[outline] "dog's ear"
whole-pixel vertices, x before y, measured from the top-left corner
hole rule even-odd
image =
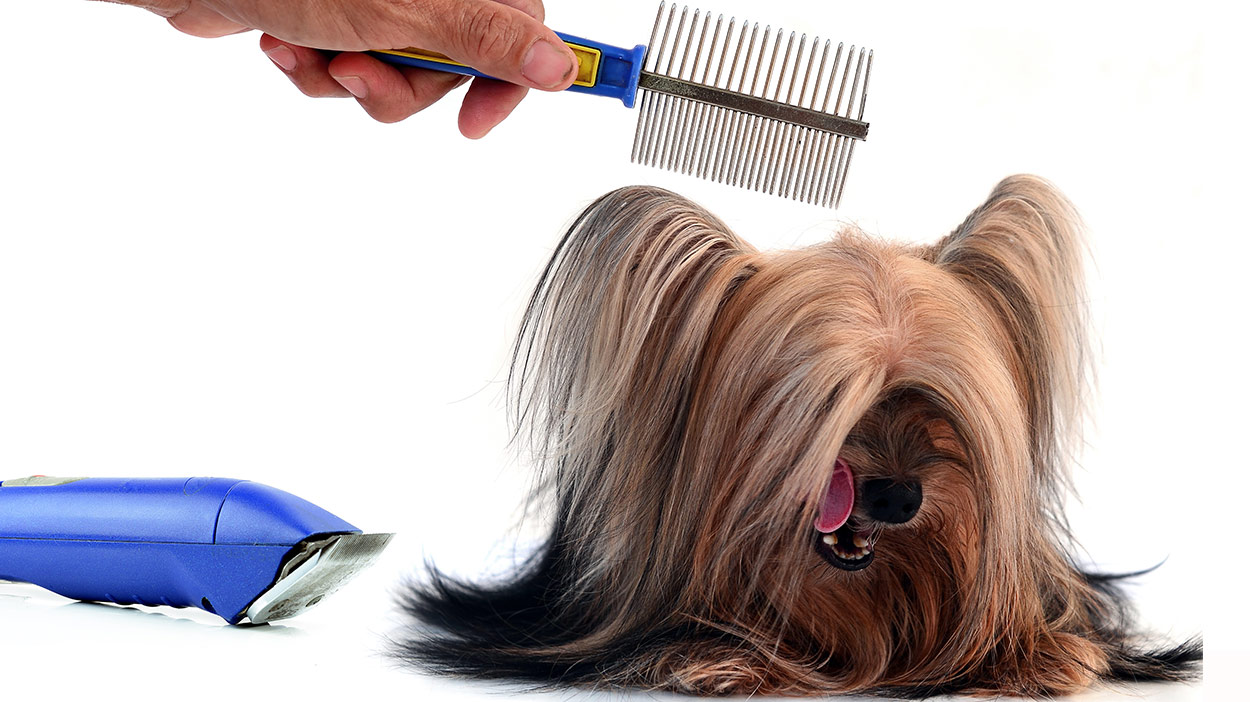
[[[1035,467],[1048,478],[1062,478],[1062,460],[1080,431],[1083,389],[1089,370],[1085,335],[1087,306],[1084,296],[1082,262],[1085,251],[1081,223],[1070,203],[1053,185],[1035,176],[1017,175],[999,182],[985,203],[972,212],[958,229],[928,250],[929,259],[960,279],[985,305],[1001,326],[1000,333],[1027,415]]]
[[[518,426],[527,427],[541,454],[560,471],[561,489],[590,480],[646,480],[645,470],[661,471],[674,460],[697,363],[721,303],[753,272],[750,261],[753,250],[710,213],[674,193],[656,188],[628,187],[607,194],[588,207],[570,228],[547,266],[529,304],[514,353],[510,383],[515,394]],[[645,490],[599,484],[590,490],[604,496],[644,496]],[[624,459],[630,463],[614,472],[609,464]]]

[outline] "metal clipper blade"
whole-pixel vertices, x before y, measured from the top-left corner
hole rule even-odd
[[[273,584],[246,609],[244,617],[254,625],[293,617],[314,606],[373,563],[392,538],[393,534],[340,534],[306,541],[295,548]]]

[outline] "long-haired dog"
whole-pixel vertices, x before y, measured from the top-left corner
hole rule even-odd
[[[1068,487],[1066,458],[1079,430],[1086,365],[1080,224],[1064,196],[1038,177],[1007,178],[955,231],[932,246],[892,245],[852,231],[808,249],[758,252],[702,208],[665,190],[636,187],[611,192],[586,209],[562,241],[529,303],[511,370],[522,425],[532,428],[543,469],[535,499],[550,499],[555,520],[544,546],[506,582],[471,584],[439,574],[408,592],[403,603],[419,624],[401,654],[428,669],[451,674],[563,684],[661,689],[702,694],[814,694],[869,692],[917,697],[945,693],[1049,695],[1078,691],[1097,680],[1178,680],[1194,676],[1202,654],[1200,641],[1151,649],[1140,641],[1116,577],[1080,571],[1061,507]]]

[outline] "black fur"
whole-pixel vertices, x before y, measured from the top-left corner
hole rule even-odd
[[[532,654],[534,648],[552,647],[581,638],[596,629],[595,613],[567,599],[570,569],[566,551],[558,545],[568,535],[557,528],[557,537],[530,558],[513,579],[487,586],[453,579],[427,564],[428,581],[411,584],[401,598],[402,609],[417,625],[416,633],[397,644],[395,655],[429,673],[446,676],[520,682],[536,688],[598,687],[604,679],[616,677],[613,662],[646,658],[639,653],[662,650],[678,641],[694,646],[737,646],[727,633],[691,625],[676,625],[624,636],[604,646],[594,658],[565,659],[557,655],[545,657]],[[1191,681],[1202,677],[1203,645],[1199,636],[1177,645],[1142,650],[1130,644],[1133,608],[1120,583],[1152,571],[1147,571],[1125,574],[1082,573],[1103,598],[1096,626],[1101,639],[1116,646],[1110,670],[1103,674],[1106,681],[1129,683]],[[926,686],[881,688],[870,692],[887,697],[917,699],[956,694],[966,689],[971,681],[955,678]]]

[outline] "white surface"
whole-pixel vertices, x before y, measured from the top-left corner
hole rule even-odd
[[[314,611],[283,625],[237,631],[204,613],[73,604],[27,585],[0,585],[0,662],[6,699],[113,697],[199,699],[288,695],[310,698],[498,699],[499,687],[443,681],[398,670],[380,653],[393,621],[387,592],[426,557],[464,575],[504,567],[525,473],[509,455],[501,391],[508,347],[529,288],[569,219],[596,196],[616,186],[643,181],[676,189],[702,202],[762,248],[799,245],[825,238],[837,222],[825,211],[628,164],[634,114],[607,100],[533,94],[510,120],[481,143],[459,138],[450,101],[399,125],[375,125],[349,100],[313,101],[301,96],[256,48],[254,34],[211,41],[185,37],[140,10],[74,0],[9,3],[0,22],[0,56],[6,75],[0,106],[0,475],[240,476],[292,491],[370,530],[400,533],[378,565]],[[1212,6],[1175,15],[1171,5],[1055,3],[1006,12],[997,6],[726,0],[715,9],[868,45],[876,51],[867,115],[872,137],[856,151],[841,217],[889,237],[928,240],[948,232],[1005,174],[1034,171],[1059,183],[1087,218],[1099,267],[1090,295],[1103,345],[1102,388],[1071,518],[1096,562],[1112,570],[1167,562],[1133,589],[1150,627],[1181,637],[1201,630],[1207,608],[1212,666],[1206,685],[1135,688],[1133,695],[1162,700],[1198,700],[1247,656],[1236,632],[1245,548],[1220,534],[1233,527],[1248,461],[1233,438],[1244,432],[1245,225],[1212,209],[1239,192],[1230,111],[1217,99],[1245,78],[1221,59],[1236,45],[1219,37],[1234,21]],[[626,46],[647,40],[653,3],[550,1],[547,18],[557,28]],[[1118,699],[1104,690],[1080,699]]]

